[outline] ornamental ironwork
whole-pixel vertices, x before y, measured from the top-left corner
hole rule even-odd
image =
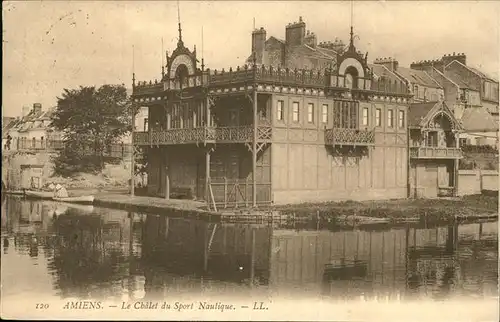
[[[212,143],[244,143],[253,142],[254,138],[254,129],[252,125],[248,126],[220,127],[204,127],[179,129],[157,130],[152,130],[148,132],[133,132],[133,141],[135,145],[175,145],[179,144]],[[269,126],[259,126],[257,129],[257,142],[269,142],[272,138],[272,128]]]
[[[374,130],[363,130],[348,128],[335,128],[331,129],[327,129],[325,132],[325,143],[333,145],[363,145],[367,146],[370,145],[374,145],[375,141],[375,135]]]

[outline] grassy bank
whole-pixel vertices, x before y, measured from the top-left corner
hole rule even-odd
[[[452,199],[409,199],[374,201],[364,201],[358,202],[354,201],[315,203],[307,203],[292,205],[276,206],[271,208],[285,214],[293,214],[293,218],[304,218],[314,216],[324,219],[331,219],[352,216],[361,216],[375,218],[386,218],[395,221],[412,218],[421,220],[423,217],[427,221],[448,221],[458,217],[471,217],[498,213],[498,196],[480,194],[454,198]]]

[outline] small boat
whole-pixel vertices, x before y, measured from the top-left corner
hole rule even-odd
[[[60,202],[80,204],[88,205],[92,205],[94,201],[94,196],[92,195],[83,196],[63,197],[54,197],[54,192],[44,191],[30,191],[26,190],[25,195],[26,197],[34,199],[43,199],[52,200]]]
[[[26,190],[25,192],[25,196],[29,198],[36,199],[52,199],[53,197],[53,192],[45,191],[36,191]]]
[[[60,202],[73,203],[77,204],[92,205],[94,201],[94,197],[93,195],[87,195],[89,196],[84,196],[64,197],[61,198],[53,197],[52,200]]]

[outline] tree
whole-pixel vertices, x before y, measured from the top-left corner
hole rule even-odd
[[[81,87],[77,89],[64,89],[62,96],[58,98],[58,103],[51,124],[54,128],[63,133],[64,148],[54,160],[56,173],[65,176],[78,172],[98,172],[104,168],[105,158],[105,153],[108,147],[117,142],[121,136],[131,131],[131,113],[135,112],[130,101],[127,96],[126,89],[123,85],[104,85],[99,88],[91,87]]]

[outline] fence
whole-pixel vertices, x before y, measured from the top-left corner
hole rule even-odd
[[[458,195],[463,195],[480,194],[484,190],[490,190],[497,191],[499,190],[498,183],[498,171],[490,170],[484,170],[477,169],[473,170],[459,170],[458,189]]]
[[[249,179],[229,179],[224,177],[222,178],[210,178],[209,189],[209,200],[212,207],[214,203],[218,208],[229,208],[248,207],[253,205],[253,181]],[[271,182],[262,183],[264,182],[257,182],[256,200],[259,205],[271,203]]]

